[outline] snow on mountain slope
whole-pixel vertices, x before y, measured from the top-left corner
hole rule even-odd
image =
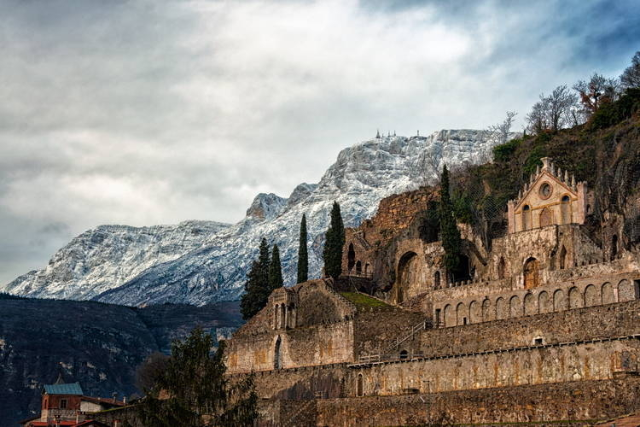
[[[171,261],[202,246],[204,242],[226,229],[230,225],[209,221],[186,221],[177,225],[167,226],[135,227],[116,225],[104,225],[82,233],[53,255],[47,267],[38,271],[32,271],[16,279],[6,287],[6,291],[15,294],[36,297],[47,297],[63,299],[89,299],[100,293],[124,283],[136,277],[155,264]]]
[[[285,281],[291,285],[295,279],[299,225],[302,214],[306,212],[309,235],[310,278],[319,276],[322,265],[321,257],[324,233],[328,225],[330,208],[335,200],[340,204],[345,226],[355,226],[375,213],[379,201],[386,196],[415,188],[425,181],[425,173],[432,178],[436,176],[435,168],[445,163],[450,167],[468,162],[476,163],[486,160],[496,141],[486,137],[485,132],[472,130],[444,130],[425,137],[385,137],[364,142],[343,150],[318,184],[299,184],[287,200],[272,194],[261,194],[256,197],[243,220],[232,226],[202,222],[187,222],[174,227],[143,227],[102,226],[82,234],[54,255],[47,268],[21,276],[7,286],[5,290],[14,294],[56,298],[91,299],[125,305],[141,305],[167,302],[196,304],[237,299],[242,293],[247,270],[256,256],[259,243],[263,237],[280,247]]]

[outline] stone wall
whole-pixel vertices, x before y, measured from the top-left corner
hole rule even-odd
[[[429,358],[364,365],[351,368],[347,380],[347,396],[368,395],[398,395],[414,390],[424,392],[428,391],[428,385],[435,392],[516,386],[586,380],[612,379],[618,371],[637,373],[637,362],[635,356],[640,348],[640,344],[636,338],[627,338],[608,341],[596,341],[564,343],[560,345],[542,345],[533,347]],[[622,360],[631,359],[625,366]]]
[[[584,424],[576,423],[571,425],[592,425],[592,420],[601,420],[632,412],[640,408],[640,377],[629,377],[617,380],[568,382],[530,386],[497,388],[478,390],[397,396],[382,396],[316,400],[318,419],[314,426],[341,426],[345,427],[418,425],[427,421],[427,412],[431,422],[436,423],[445,419],[460,424],[489,425],[530,422],[538,422],[541,426],[546,421],[569,420],[585,420]]]
[[[227,348],[226,354],[229,373],[238,373],[348,362],[354,360],[354,317],[356,310],[354,305],[334,291],[326,280],[314,280],[286,289],[280,289],[273,292],[269,299],[268,305],[235,333]],[[286,320],[278,321],[278,312]]]
[[[373,276],[377,281],[385,271],[379,258],[385,247],[396,237],[413,224],[420,213],[427,209],[428,201],[436,199],[436,192],[432,189],[423,188],[417,190],[387,197],[380,202],[376,215],[372,218],[364,221],[359,227],[346,229],[345,245],[343,249],[343,275],[354,275]],[[356,269],[359,261],[360,268]]]
[[[522,289],[508,290],[509,281],[505,282],[506,286],[498,286],[503,282],[482,284],[467,288],[463,287],[457,292],[450,290],[434,294],[433,317],[437,325],[443,327],[450,327],[503,319],[534,315],[633,300],[640,297],[639,283],[640,273],[625,273],[595,278],[576,278],[570,281],[547,285],[528,290]]]
[[[350,320],[331,324],[272,331],[267,334],[246,338],[235,338],[231,340],[227,353],[227,365],[230,373],[270,370],[281,368],[292,368],[346,362],[354,360],[354,339],[353,320]]]
[[[640,301],[636,300],[623,303],[611,304],[599,306],[504,320],[499,320],[457,327],[427,330],[416,336],[415,340],[407,343],[404,349],[421,353],[426,357],[433,357],[503,350],[536,345],[536,339],[541,339],[544,345],[581,341],[607,339],[625,336],[640,334],[640,325],[637,314],[640,310]]]

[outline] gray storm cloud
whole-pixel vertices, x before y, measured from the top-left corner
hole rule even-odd
[[[468,2],[466,8],[443,2],[318,1],[314,2],[247,1],[89,2],[56,1],[7,1],[0,3],[0,43],[2,50],[0,77],[0,282],[7,282],[30,269],[40,268],[54,251],[74,235],[102,223],[145,225],[200,219],[234,222],[240,219],[256,192],[275,192],[286,197],[299,182],[316,182],[343,147],[373,136],[377,128],[405,134],[426,133],[442,128],[483,128],[502,119],[505,110],[517,110],[522,118],[539,93],[599,71],[617,76],[639,46],[638,21],[631,2]]]

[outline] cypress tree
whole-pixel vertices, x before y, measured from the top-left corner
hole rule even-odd
[[[270,292],[283,286],[283,280],[279,250],[278,246],[274,244],[269,269],[269,275],[268,279]]]
[[[456,224],[453,206],[451,199],[450,192],[449,173],[445,164],[441,176],[441,198],[439,208],[440,210],[439,215],[442,245],[445,251],[444,264],[450,275],[454,275],[459,269],[461,250],[461,236]]]
[[[330,276],[336,279],[340,276],[342,268],[342,252],[345,241],[345,233],[343,221],[341,215],[339,203],[334,202],[331,213],[331,221],[330,226],[326,233],[326,239],[323,254],[325,269],[325,275]]]
[[[263,308],[266,306],[271,290],[269,286],[269,271],[270,267],[269,258],[269,248],[266,239],[263,238],[260,245],[260,254],[257,260],[253,262],[252,267],[248,274],[248,279],[245,285],[245,293],[242,297],[240,305],[243,318],[246,320],[252,317]]]
[[[297,283],[301,283],[308,280],[308,254],[307,239],[308,241],[307,232],[306,216],[307,215],[303,214],[300,227],[299,247],[298,256],[298,262]]]
[[[269,246],[266,239],[264,237],[261,241],[260,248],[259,260],[260,268],[260,282],[263,286],[263,290],[266,292],[268,289],[270,260],[269,255]]]

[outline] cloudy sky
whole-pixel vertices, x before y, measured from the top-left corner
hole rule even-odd
[[[293,1],[1,0],[0,9],[0,283],[4,283],[29,270],[43,267],[53,252],[81,231],[106,223],[141,225],[176,223],[189,218],[237,222],[258,192],[273,192],[286,197],[299,182],[317,182],[342,148],[372,137],[378,128],[412,136],[418,129],[424,134],[443,128],[483,128],[502,119],[506,110],[516,110],[522,118],[539,94],[561,84],[572,84],[596,71],[617,77],[640,47],[640,4],[636,1],[461,1],[456,2],[361,0]]]

